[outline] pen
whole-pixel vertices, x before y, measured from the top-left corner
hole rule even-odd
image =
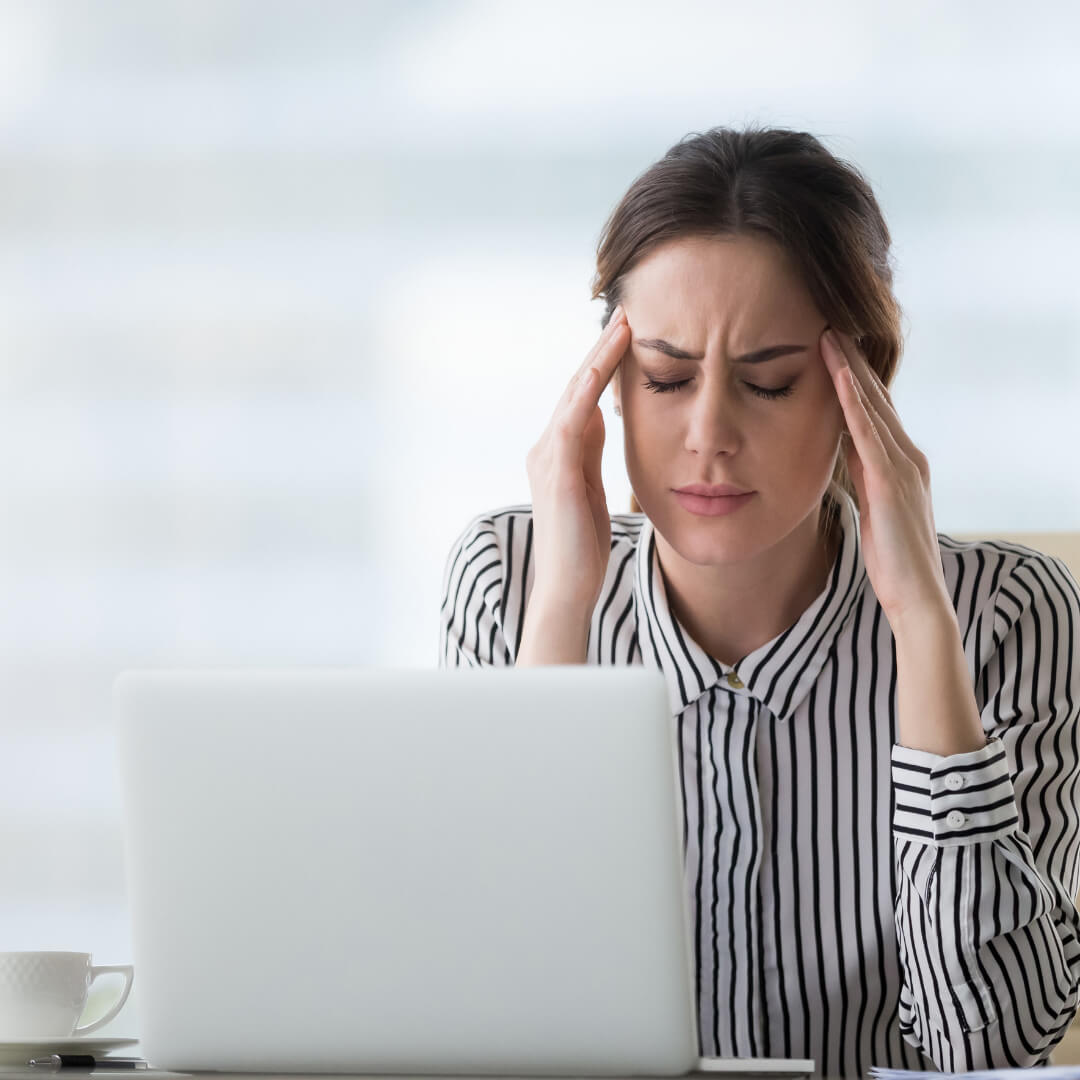
[[[144,1069],[149,1067],[144,1059],[124,1058],[104,1058],[96,1059],[91,1055],[52,1054],[44,1058],[31,1059],[28,1063],[29,1067],[52,1071],[64,1068],[107,1069]]]

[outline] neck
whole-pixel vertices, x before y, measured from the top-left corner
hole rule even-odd
[[[669,609],[682,627],[707,654],[729,667],[791,627],[824,589],[840,546],[840,530],[838,521],[824,534],[821,528],[821,508],[817,509],[776,545],[746,560],[719,566],[699,566],[685,561],[656,533],[656,541]]]

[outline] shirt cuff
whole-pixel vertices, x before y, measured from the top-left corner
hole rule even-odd
[[[892,779],[895,798],[893,828],[896,838],[912,839],[940,846],[954,846],[993,840],[1012,834],[1018,827],[1018,814],[1009,764],[1002,741],[994,737],[978,750],[946,756],[894,744],[892,754]]]

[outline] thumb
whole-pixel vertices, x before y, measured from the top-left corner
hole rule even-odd
[[[605,438],[605,426],[601,410],[597,406],[585,427],[583,435],[583,470],[586,481],[592,486],[602,491],[602,457]]]

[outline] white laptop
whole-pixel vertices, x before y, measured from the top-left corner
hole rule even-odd
[[[694,1071],[764,1071],[793,1077],[813,1071],[812,1061],[725,1062],[699,1059],[690,934],[683,885],[681,815],[671,719],[663,677],[652,669],[560,666],[530,669],[191,669],[126,671],[114,684],[114,710],[125,818],[128,885],[143,1053],[154,1067],[171,1070],[532,1076],[679,1075]]]

